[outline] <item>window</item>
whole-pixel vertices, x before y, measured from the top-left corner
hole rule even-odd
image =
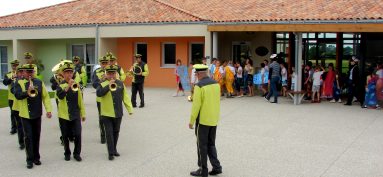
[[[289,46],[289,33],[276,33],[276,53],[279,54],[284,54],[281,56],[288,57],[289,50],[288,52]]]
[[[0,66],[1,64],[0,68],[1,74],[0,78],[3,79],[3,77],[7,72],[8,74],[8,58],[7,47],[5,46],[0,46]]]
[[[137,54],[141,54],[142,55],[141,60],[145,62],[146,64],[147,62],[147,44],[145,43],[136,43],[135,49],[135,53]]]
[[[349,61],[352,57],[353,56],[357,56],[359,55],[360,47],[361,37],[360,33],[344,33],[343,36],[343,48],[342,65],[341,67],[342,73],[347,73],[347,72],[349,69]]]
[[[163,43],[162,46],[162,66],[174,66],[176,61],[176,43]]]
[[[189,54],[190,52],[189,57],[189,61],[192,61],[194,63],[202,63],[202,60],[201,60],[204,56],[204,44],[202,43],[191,43],[190,45]]]
[[[232,44],[232,58],[234,62],[237,61],[239,61],[243,63],[245,62],[245,58],[250,57],[251,57],[251,52],[250,50],[251,42],[247,42],[243,41],[242,42],[234,41]]]
[[[77,45],[72,45],[72,57],[70,58],[73,58],[73,56],[79,56],[81,59],[81,63],[82,61],[85,65],[88,78],[88,83],[92,82],[91,81],[91,76],[93,72],[93,69],[96,63],[95,54],[95,45],[93,44],[75,44]]]

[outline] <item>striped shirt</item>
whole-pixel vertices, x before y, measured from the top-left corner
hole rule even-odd
[[[269,68],[273,69],[272,70],[271,77],[280,77],[280,68],[281,70],[280,64],[279,64],[275,61],[273,62],[269,65]]]

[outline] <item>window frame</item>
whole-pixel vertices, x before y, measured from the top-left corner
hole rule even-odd
[[[9,46],[4,45],[0,45],[0,47],[5,47],[6,51],[7,51],[6,56],[7,54],[6,59],[6,63],[2,63],[1,59],[0,57],[0,73],[2,73],[2,65],[6,65],[7,66],[7,70],[6,73],[8,73],[10,68],[8,64],[9,62],[8,47]],[[1,74],[0,76],[0,80],[3,80],[4,78],[4,74]],[[0,56],[1,58],[1,53],[0,52]]]
[[[88,84],[89,83],[93,82],[91,80],[93,72],[93,68],[98,64],[98,60],[96,57],[94,60],[95,63],[87,63],[86,59],[87,49],[87,45],[94,45],[95,48],[96,46],[96,45],[92,43],[72,43],[74,44],[70,44],[70,54],[71,58],[69,59],[72,59],[74,55],[73,54],[73,46],[82,46],[83,48],[83,56],[80,56],[83,60],[85,67],[86,71],[87,71],[87,67],[90,67],[90,71],[89,76],[87,72],[88,80]]]
[[[162,42],[161,45],[161,68],[174,68],[176,67],[177,53],[177,46],[176,42]],[[165,45],[168,44],[174,44],[175,46],[175,60],[174,64],[165,64]]]
[[[186,65],[190,65],[189,64],[192,60],[192,45],[195,44],[199,44],[203,45],[203,54],[202,55],[204,58],[205,54],[205,48],[204,50],[205,46],[205,43],[203,42],[190,42],[189,45],[189,51],[188,49],[189,53],[189,57],[188,62]]]

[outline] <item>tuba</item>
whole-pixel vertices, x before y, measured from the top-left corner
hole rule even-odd
[[[38,90],[35,88],[34,87],[33,82],[31,76],[29,78],[29,88],[32,88],[29,90],[28,88],[28,96],[33,98],[37,96],[38,94]]]

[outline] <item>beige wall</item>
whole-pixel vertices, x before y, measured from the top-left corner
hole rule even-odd
[[[71,38],[94,38],[96,35],[96,27],[84,27],[80,28],[58,28],[36,29],[14,30],[0,30],[0,40],[24,39],[50,39]]]
[[[35,40],[17,40],[17,44],[16,42],[17,48],[17,55],[16,57],[20,59],[21,63],[25,63],[24,57],[24,53],[27,52],[31,52],[32,54],[36,54],[37,49],[37,45]]]
[[[105,55],[107,51],[108,52],[112,52],[115,56],[117,52],[117,39],[115,38],[101,38],[99,41],[98,56],[100,57]]]
[[[252,33],[240,32],[219,32],[218,35],[218,45],[219,43],[218,52],[218,58],[223,59],[231,59],[232,57],[232,43],[236,41],[239,42],[250,42],[251,44],[250,45],[251,57],[253,60],[254,64],[257,68],[264,59],[268,59],[271,54],[272,50],[272,34],[274,33],[268,32],[256,32]],[[255,54],[255,48],[262,46],[263,46],[269,49],[269,53],[265,56],[261,57]]]

